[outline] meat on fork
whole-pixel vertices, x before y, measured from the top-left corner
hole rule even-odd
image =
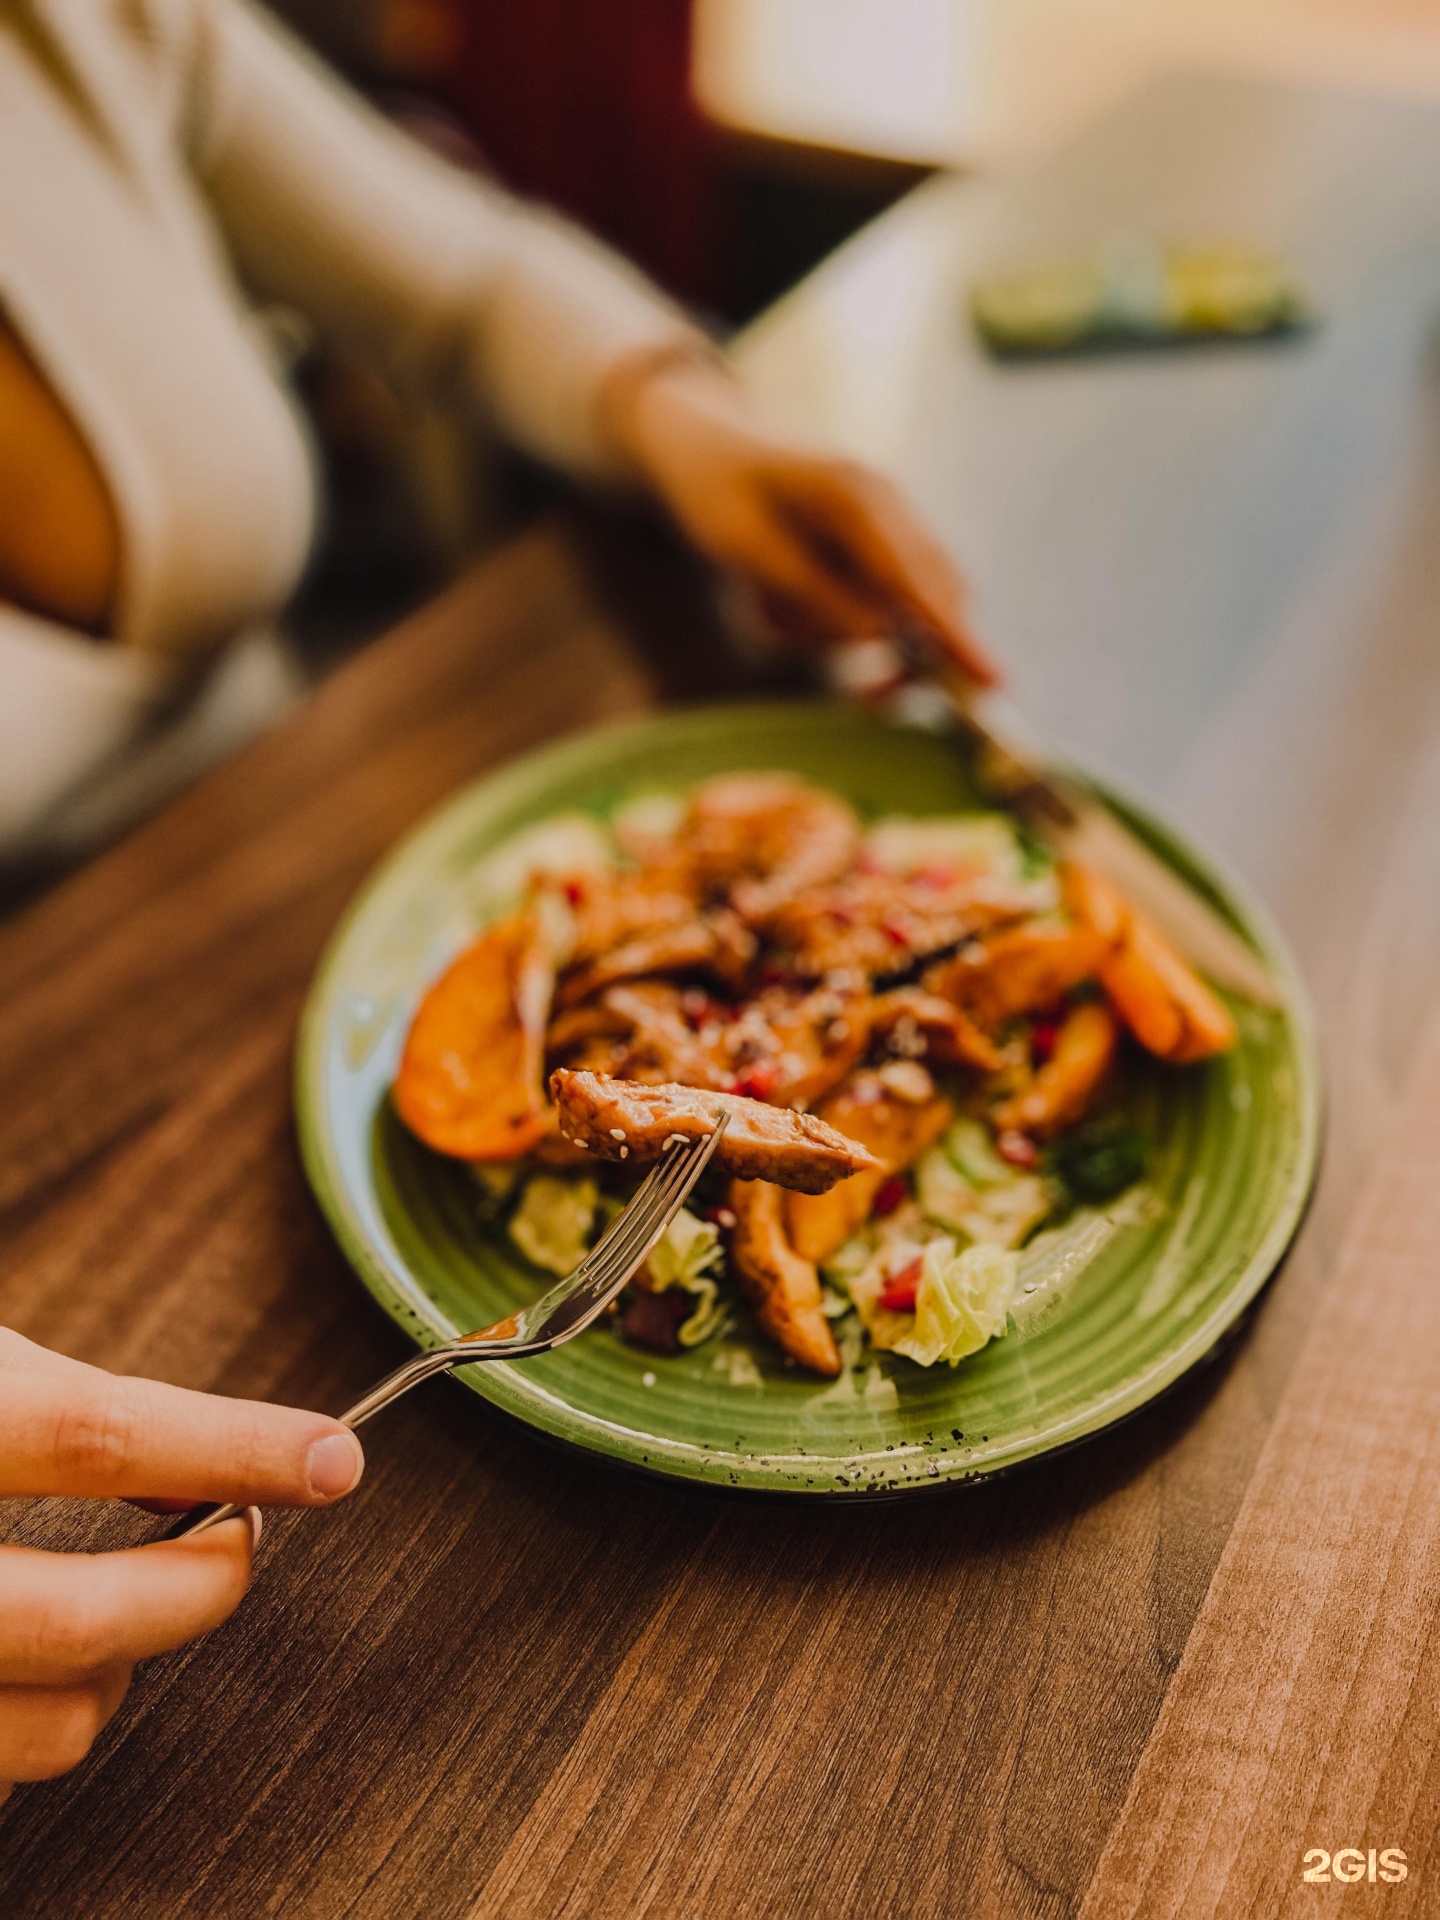
[[[744,1180],[763,1180],[803,1193],[822,1193],[853,1174],[875,1170],[880,1164],[869,1150],[812,1116],[739,1096],[672,1084],[644,1085],[581,1070],[558,1069],[550,1076],[550,1091],[566,1137],[605,1158],[643,1163],[658,1158],[672,1140],[689,1141],[709,1134],[721,1112],[729,1114],[729,1124],[715,1152],[714,1166]]]

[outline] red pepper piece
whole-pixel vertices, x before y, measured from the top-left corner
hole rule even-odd
[[[908,1196],[907,1183],[899,1176],[892,1176],[885,1180],[876,1192],[872,1205],[872,1212],[879,1217],[885,1217],[895,1212]]]
[[[760,1101],[767,1101],[774,1090],[778,1076],[774,1066],[766,1062],[757,1062],[739,1081],[737,1091],[744,1097]]]
[[[922,1257],[917,1257],[888,1280],[878,1297],[877,1304],[888,1311],[911,1312],[915,1310],[918,1287],[922,1270]]]

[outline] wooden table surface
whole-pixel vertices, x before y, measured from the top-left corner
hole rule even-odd
[[[316,1916],[1065,1915],[1076,1911],[1127,1794],[1262,1447],[1330,1240],[1323,1211],[1254,1338],[1130,1425],[1036,1471],[906,1508],[810,1512],[639,1482],[548,1447],[448,1382],[409,1399],[372,1433],[363,1490],[336,1512],[272,1518],[252,1594],[235,1620],[200,1646],[151,1664],[89,1762],[67,1781],[18,1789],[0,1813],[0,1911],[9,1916]],[[338,1408],[405,1350],[344,1266],[305,1188],[293,1139],[288,1078],[296,1015],[318,951],[357,881],[398,834],[457,783],[561,730],[724,681],[683,576],[652,557],[638,597],[595,541],[552,526],[526,537],[330,682],[303,713],[0,933],[0,1322],[87,1360],[222,1391]],[[144,1537],[150,1520],[50,1501],[18,1509],[9,1536],[66,1547]]]
[[[1435,1774],[1439,1332],[1429,1250],[1440,1236],[1440,1039],[1407,1096],[1440,968],[1440,407],[1398,332],[1337,323],[1333,350],[1403,417],[1293,579],[1251,575],[1224,658],[1197,604],[1144,655],[1145,594],[1117,575],[1108,659],[1137,674],[1143,697],[1117,717],[1059,660],[1076,728],[1206,826],[1265,888],[1314,983],[1330,1068],[1330,1156],[1307,1230],[1245,1339],[1129,1426],[1004,1482],[894,1507],[812,1512],[637,1482],[546,1446],[452,1385],[414,1395],[372,1432],[362,1490],[334,1513],[273,1518],[245,1608],[208,1642],[150,1665],[88,1763],[67,1781],[18,1789],[0,1811],[0,1914],[66,1920],[343,1916],[983,1916],[997,1920],[1307,1913],[1325,1900],[1396,1915],[1439,1912]],[[522,539],[330,682],[301,714],[0,933],[0,1321],[83,1359],[222,1391],[338,1408],[406,1350],[338,1257],[305,1187],[293,1138],[288,1077],[296,1018],[318,951],[355,886],[397,835],[459,783],[563,730],[730,684],[691,579],[659,549],[552,524]],[[1023,682],[1040,693],[1054,628],[982,540],[977,571]],[[64,1547],[146,1537],[143,1517],[46,1502],[10,1510],[5,1536]],[[1309,1847],[1407,1850],[1404,1885],[1302,1886]],[[1285,416],[1306,459],[1334,450],[1343,382],[1313,379]],[[1047,471],[1034,453],[1023,511],[1056,529],[1075,445]],[[1243,454],[1263,394],[1209,411]],[[1103,443],[1134,397],[1114,373],[1090,431]],[[1188,470],[1200,495],[1222,456],[1199,420]],[[1228,537],[1252,553],[1252,527],[1236,513]],[[1223,567],[1222,514],[1202,530]],[[1084,621],[1105,596],[1082,580]]]

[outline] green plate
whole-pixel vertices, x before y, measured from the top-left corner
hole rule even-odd
[[[543,1357],[466,1369],[458,1377],[489,1400],[550,1435],[642,1470],[725,1486],[834,1497],[886,1495],[984,1475],[1077,1441],[1135,1411],[1211,1352],[1282,1259],[1303,1212],[1318,1155],[1318,1073],[1306,1001],[1291,960],[1267,921],[1235,885],[1129,803],[1125,816],[1169,862],[1216,902],[1272,965],[1284,996],[1279,1012],[1238,1007],[1243,1041],[1225,1060],[1181,1071],[1141,1066],[1127,1095],[1157,1144],[1148,1183],[1155,1200],[1105,1227],[1102,1247],[1047,1309],[957,1368],[922,1369],[893,1356],[882,1362],[899,1400],[846,1376],[837,1391],[787,1366],[762,1338],[752,1342],[761,1383],[739,1384],[707,1345],[671,1359],[641,1354],[602,1327]],[[478,925],[477,866],[514,832],[557,811],[606,810],[630,790],[685,786],[716,771],[784,766],[844,793],[864,812],[948,813],[975,804],[960,760],[942,739],[826,705],[779,704],[686,711],[561,742],[460,793],[382,863],[336,932],[311,991],[298,1050],[298,1116],[307,1169],[322,1207],[364,1283],[421,1347],[499,1319],[547,1284],[481,1216],[469,1173],[418,1146],[394,1119],[385,1096],[416,998]]]

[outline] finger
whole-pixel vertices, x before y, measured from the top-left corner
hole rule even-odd
[[[7,1373],[0,1401],[0,1498],[17,1494],[72,1495],[294,1505],[322,1505],[352,1490],[363,1470],[363,1456],[354,1435],[332,1418],[300,1410],[208,1395],[147,1380],[120,1377],[71,1361]]]
[[[848,463],[828,463],[795,505],[823,537],[838,547],[868,593],[919,624],[975,681],[990,685],[999,677],[994,663],[977,642],[965,618],[963,582],[948,552],[926,529],[901,492],[882,477]]]
[[[129,1686],[131,1669],[123,1664],[78,1685],[50,1687],[0,1687],[0,1776],[6,1784],[0,1787],[0,1800],[8,1794],[11,1783],[51,1778],[70,1770],[84,1760],[96,1738],[116,1712]]]
[[[811,526],[803,526],[795,515],[758,501],[753,511],[738,519],[720,557],[757,582],[767,593],[792,606],[815,633],[832,639],[870,635],[884,618],[884,610],[874,597],[856,586],[832,548],[828,550]]]
[[[253,1526],[243,1516],[192,1538],[99,1555],[63,1555],[22,1548],[0,1548],[0,1685],[61,1686],[86,1681],[102,1671],[165,1651],[212,1630],[235,1610],[249,1582],[254,1540]],[[0,1763],[0,1779],[11,1777]]]
[[[74,1367],[77,1363],[28,1339],[8,1328],[0,1327],[0,1375],[13,1372],[58,1371]]]

